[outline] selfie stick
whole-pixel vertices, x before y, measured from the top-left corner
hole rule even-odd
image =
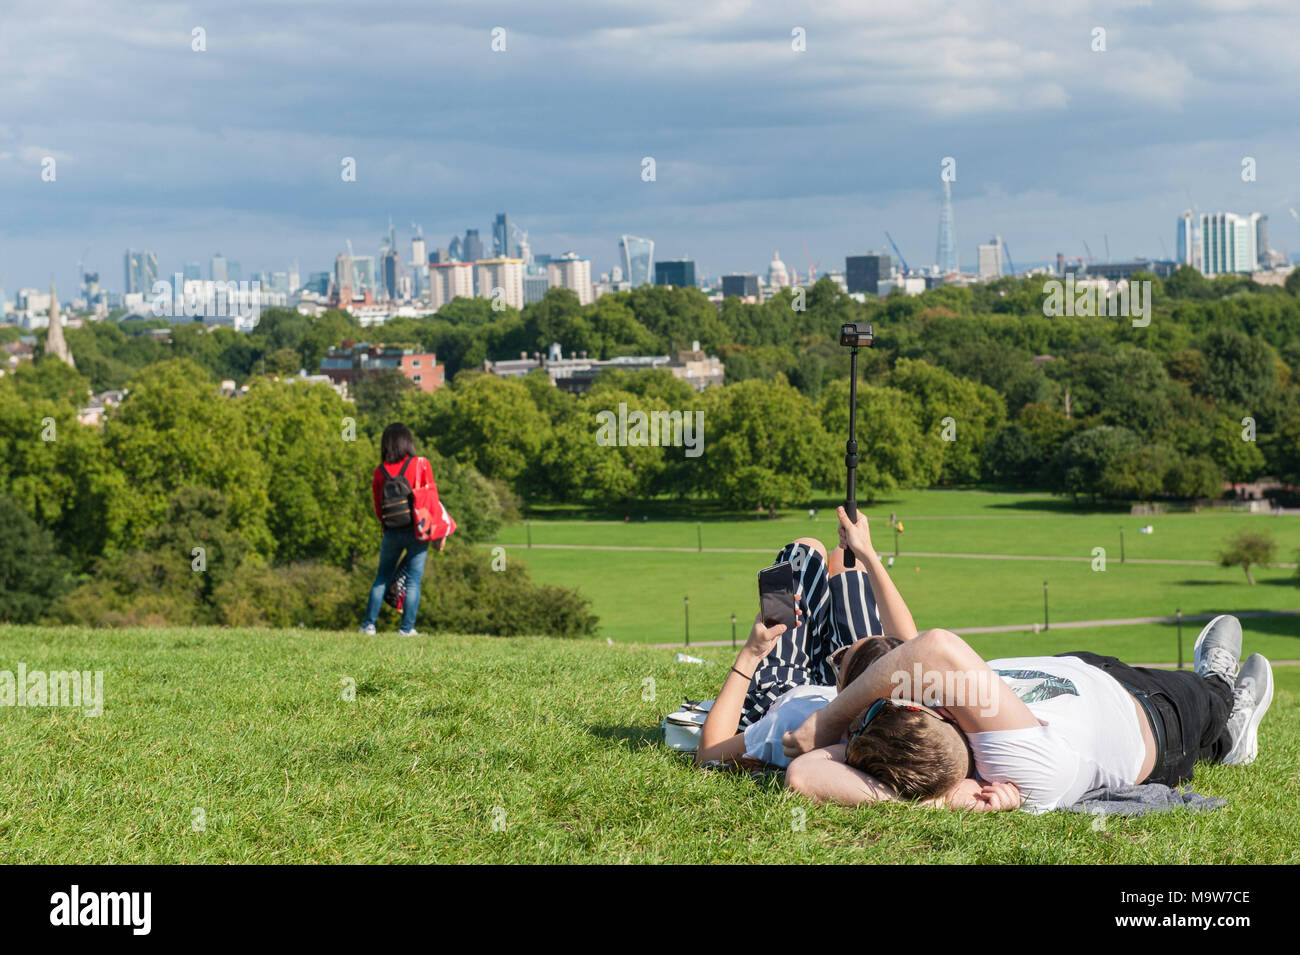
[[[856,438],[856,379],[858,348],[856,344],[851,348],[851,368],[849,414],[849,432],[846,448],[845,460],[847,475],[845,510],[850,522],[855,524],[857,516],[856,495],[856,471],[858,464],[858,444]],[[849,568],[855,567],[855,556],[852,550],[846,543],[844,550],[844,567]]]

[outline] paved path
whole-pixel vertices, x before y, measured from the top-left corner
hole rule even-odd
[[[772,554],[780,548],[755,548],[679,547],[636,545],[536,544],[530,546],[517,544],[509,546],[525,549],[546,549],[647,552]],[[1077,562],[1090,563],[1095,559],[1089,556],[1010,555],[1000,554],[926,552],[899,552],[899,559],[913,557],[994,560]],[[1133,558],[1122,562],[1108,557],[1109,564],[1123,563],[1157,565],[1220,566],[1216,560],[1148,559]],[[1298,564],[1278,562],[1269,566],[1294,569]],[[504,546],[497,544],[481,543],[480,547]],[[886,558],[890,555],[886,552],[881,555]]]
[[[1117,618],[1078,621],[1054,622],[1048,630],[1035,630],[1036,623],[1015,625],[953,628],[952,632],[963,635],[1028,632],[1048,633],[1058,630],[1083,629],[1162,623],[1175,623],[1180,619],[1176,616],[1153,616],[1149,617]],[[1240,619],[1268,618],[1300,616],[1300,610],[1280,610],[1276,611],[1240,611],[1233,614]],[[1188,614],[1181,618],[1185,624],[1211,620],[1216,614]],[[731,641],[707,641],[692,643],[691,646],[731,646]],[[662,643],[650,645],[657,648],[678,648],[684,645],[679,643]],[[1290,665],[1297,661],[1271,661],[1278,665]]]

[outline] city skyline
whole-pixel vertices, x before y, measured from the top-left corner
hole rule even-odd
[[[709,12],[669,1],[647,9],[597,5],[423,7],[399,1],[386,15],[427,33],[380,25],[357,6],[324,4],[312,13],[236,2],[217,15],[184,3],[159,6],[148,30],[124,3],[100,3],[83,27],[66,14],[86,4],[18,2],[0,39],[0,73],[17,92],[0,110],[0,286],[72,286],[77,261],[114,288],[127,248],[154,251],[164,276],[221,252],[252,272],[285,270],[298,258],[302,276],[329,269],[349,238],[366,255],[386,220],[420,223],[431,249],[472,228],[490,252],[495,214],[506,209],[535,252],[576,251],[591,259],[593,276],[619,265],[619,235],[653,238],[656,259],[692,257],[703,275],[763,271],[775,247],[794,271],[842,269],[845,255],[889,251],[888,229],[913,267],[928,267],[934,253],[943,160],[956,160],[952,194],[958,261],[971,271],[978,245],[1000,234],[1022,265],[1111,251],[1111,260],[1176,258],[1175,222],[1184,208],[1270,216],[1272,245],[1295,254],[1300,244],[1290,172],[1300,136],[1285,117],[1297,70],[1286,49],[1300,15],[1280,3],[1207,2],[1172,9],[1095,2],[1046,11],[1027,4],[919,4],[902,13],[880,4],[797,5],[774,13],[744,3]],[[429,91],[427,112],[412,111],[407,98],[375,94],[382,86]],[[342,182],[338,167],[347,156],[356,160],[356,181]],[[557,123],[549,105],[568,97],[575,108]],[[206,50],[192,50],[194,29],[204,29]],[[54,182],[41,179],[47,157],[57,165]],[[492,51],[496,26],[504,27],[504,50]],[[1105,30],[1105,51],[1094,51],[1098,27]],[[1246,158],[1253,160],[1254,182],[1242,178]],[[408,227],[401,227],[399,247],[409,253]],[[40,43],[49,57],[23,55]],[[436,27],[437,58],[426,53]]]

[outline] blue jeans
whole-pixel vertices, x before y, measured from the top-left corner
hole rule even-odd
[[[411,528],[398,530],[388,529],[384,531],[381,544],[379,568],[371,589],[363,627],[374,626],[383,604],[384,594],[396,568],[403,551],[407,553],[407,573],[404,605],[400,629],[406,631],[414,629],[421,593],[421,582],[427,554],[428,542],[417,541]]]

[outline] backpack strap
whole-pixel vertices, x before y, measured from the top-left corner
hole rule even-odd
[[[409,465],[411,460],[411,456],[409,454],[405,459],[402,466],[397,475],[393,477],[404,477],[406,469]]]

